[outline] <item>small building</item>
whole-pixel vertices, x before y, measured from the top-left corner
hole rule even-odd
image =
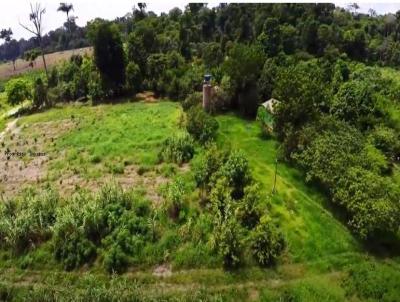
[[[279,101],[273,98],[272,98],[267,101],[261,104],[261,106],[263,106],[269,113],[274,114],[275,106],[280,103]]]
[[[203,107],[205,111],[210,112],[211,108],[212,87],[211,82],[211,76],[210,74],[206,74],[204,77],[203,86]]]

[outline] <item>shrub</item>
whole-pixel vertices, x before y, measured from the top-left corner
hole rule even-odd
[[[281,234],[267,217],[263,217],[260,222],[257,226],[252,232],[250,237],[250,241],[251,249],[253,256],[258,263],[263,266],[274,264],[277,259],[284,249],[285,247],[285,241],[283,235]]]
[[[173,162],[180,164],[187,162],[193,157],[194,153],[194,143],[192,139],[188,133],[184,133],[168,137],[164,142],[159,156],[163,160]]]
[[[193,167],[196,184],[201,190],[201,194],[208,193],[211,191],[212,186],[211,179],[213,174],[218,171],[222,164],[226,161],[227,153],[221,150],[213,143],[206,151],[200,159],[194,163]]]
[[[93,260],[96,255],[96,249],[94,243],[88,238],[90,233],[90,221],[85,220],[91,216],[91,221],[95,220],[97,216],[96,210],[95,212],[96,206],[90,198],[80,195],[72,200],[67,204],[65,206],[58,209],[56,222],[53,229],[53,247],[55,259],[63,263],[65,269],[70,270],[80,266]]]
[[[0,215],[2,218],[0,221],[0,244],[11,248],[16,253],[24,252],[25,250],[36,246],[50,237],[51,233],[51,226],[55,223],[56,207],[59,201],[59,196],[50,189],[39,194],[29,191],[25,192],[21,198],[17,200],[12,200],[1,204],[0,209]]]
[[[264,138],[268,138],[272,136],[273,132],[273,120],[271,114],[267,112],[266,108],[260,105],[257,111],[257,115],[256,120],[260,123],[261,133]]]
[[[257,224],[259,222],[260,216],[257,206],[259,204],[261,197],[260,190],[260,186],[257,184],[253,184],[248,186],[244,190],[244,195],[240,202],[238,206],[238,217],[240,218],[242,225],[252,230]]]
[[[173,182],[168,185],[165,192],[165,199],[164,208],[167,212],[170,218],[176,221],[185,219],[186,214],[186,209],[184,201],[184,196],[186,192],[185,184],[184,184],[183,180],[178,178]]]
[[[201,143],[204,144],[215,139],[217,134],[218,127],[218,123],[215,118],[206,113],[200,106],[196,106],[189,109],[187,113],[187,125],[186,127],[188,132],[197,140]]]
[[[186,111],[193,107],[197,106],[202,104],[202,93],[200,92],[194,92],[190,94],[189,94],[182,103],[182,108]]]
[[[12,79],[7,82],[7,83],[5,87],[5,91],[7,96],[7,102],[11,105],[16,105],[27,99],[31,97],[31,89],[30,84],[27,80],[21,79]]]
[[[357,295],[361,300],[372,301],[396,301],[400,294],[400,273],[393,267],[380,263],[379,265],[374,263],[360,263],[362,264],[355,265],[351,267],[348,276],[344,281],[344,288],[345,286],[347,296]]]
[[[211,106],[210,111],[211,113],[215,113],[225,111],[230,107],[230,105],[232,97],[229,92],[225,90],[222,86],[215,86],[211,97]]]
[[[93,71],[90,74],[89,78],[90,78],[88,85],[88,95],[90,100],[95,103],[100,101],[104,99],[106,95],[105,90],[104,92],[99,72]]]
[[[248,161],[246,157],[242,151],[235,150],[230,153],[225,162],[218,172],[213,176],[214,179],[218,179],[222,177],[226,178],[229,186],[233,189],[232,194],[233,199],[241,199],[244,193],[244,189],[251,181],[251,175],[249,166]]]
[[[140,69],[138,65],[134,62],[129,62],[126,68],[126,83],[127,89],[134,93],[140,91],[142,84],[142,77]]]
[[[43,106],[48,106],[47,88],[44,84],[41,78],[40,77],[36,79],[34,83],[33,96],[33,107],[35,108],[39,108]]]
[[[50,70],[49,74],[48,81],[47,80],[48,86],[49,88],[53,88],[57,86],[58,84],[58,80],[59,76],[58,73],[58,69],[55,67],[54,67]]]
[[[222,257],[223,261],[223,265],[225,269],[232,269],[236,268],[241,264],[242,260],[242,232],[239,224],[235,218],[232,212],[232,208],[228,205],[224,210],[224,215],[217,218],[217,222],[216,222],[211,240],[211,245],[218,253]]]

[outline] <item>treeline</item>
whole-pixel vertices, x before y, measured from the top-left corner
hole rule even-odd
[[[89,46],[89,42],[86,35],[86,27],[80,27],[76,24],[74,19],[72,19],[64,23],[63,27],[51,31],[42,37],[42,43],[45,53],[51,53],[66,50],[80,48]],[[39,47],[36,37],[33,37],[27,40],[22,38],[21,40],[11,39],[0,45],[0,61],[13,61],[23,56],[27,51],[35,49]]]

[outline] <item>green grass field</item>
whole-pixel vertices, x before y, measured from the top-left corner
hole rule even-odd
[[[198,256],[190,247],[183,245],[169,256],[174,267],[172,275],[161,279],[152,274],[153,260],[139,270],[130,271],[124,275],[110,278],[95,266],[71,272],[65,272],[52,258],[48,244],[17,258],[6,252],[0,253],[0,300],[8,294],[22,301],[28,297],[38,300],[58,294],[64,300],[94,300],[101,296],[123,293],[129,296],[141,297],[145,300],[226,301],[249,300],[272,301],[363,301],[363,293],[373,301],[381,301],[383,296],[373,296],[366,287],[362,292],[357,290],[357,277],[347,277],[354,267],[356,273],[367,267],[373,274],[364,282],[385,292],[387,280],[400,273],[400,260],[395,258],[378,259],[366,253],[341,221],[334,216],[325,197],[313,187],[304,183],[303,176],[298,170],[283,163],[278,163],[277,193],[271,196],[278,145],[273,139],[266,140],[261,137],[257,122],[244,120],[234,114],[218,115],[219,129],[218,143],[222,146],[240,149],[246,153],[255,178],[261,183],[266,206],[271,203],[271,215],[282,229],[287,239],[288,246],[287,251],[275,268],[264,269],[253,266],[232,273],[212,268],[212,260],[199,261]],[[48,170],[49,176],[40,185],[57,184],[67,175],[73,173],[87,179],[95,180],[105,173],[113,173],[110,164],[115,167],[124,167],[117,174],[125,175],[127,166],[144,167],[156,177],[163,173],[158,168],[158,152],[162,141],[174,132],[180,131],[179,122],[182,111],[178,103],[168,102],[151,103],[127,102],[122,104],[93,106],[81,105],[67,105],[21,118],[18,123],[22,136],[27,135],[39,141],[50,155]],[[399,293],[390,288],[392,296]],[[184,253],[187,259],[178,260]],[[64,288],[72,288],[72,295]],[[186,263],[180,267],[179,261]],[[172,229],[176,234],[179,229]],[[192,268],[188,264],[194,263]]]

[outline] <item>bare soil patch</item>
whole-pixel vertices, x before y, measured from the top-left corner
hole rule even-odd
[[[68,196],[80,189],[83,189],[93,193],[99,192],[102,187],[108,184],[114,183],[119,185],[126,190],[133,188],[144,189],[146,197],[153,202],[155,206],[161,205],[163,198],[160,193],[160,187],[170,181],[166,177],[159,175],[154,171],[147,172],[143,174],[139,173],[139,166],[134,165],[130,165],[125,167],[123,174],[116,174],[104,173],[100,178],[94,179],[86,179],[78,174],[71,173],[60,178],[57,183],[57,188],[63,196]],[[189,166],[185,166],[185,170]],[[183,172],[183,168],[179,170]]]
[[[50,147],[55,138],[74,127],[74,124],[68,120],[53,122],[37,123],[32,125],[19,127],[16,120],[9,124],[0,137],[0,193],[5,197],[11,197],[22,191],[25,187],[38,185],[47,178],[47,171],[48,163],[51,158]]]

